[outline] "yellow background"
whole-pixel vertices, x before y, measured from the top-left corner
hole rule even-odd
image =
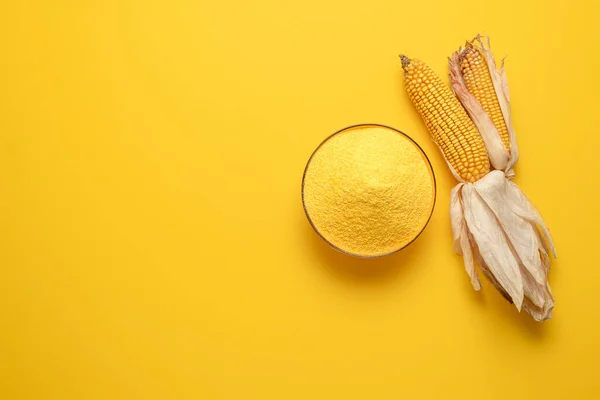
[[[600,57],[598,53],[600,7],[596,1],[322,1],[54,1],[3,1],[0,9],[0,398],[4,399],[353,399],[454,398],[525,399],[598,398],[599,325],[598,206],[600,130]],[[460,258],[452,252],[447,200],[454,181],[404,93],[398,53],[424,59],[440,74],[446,74],[446,57],[464,41],[479,32],[490,35],[497,58],[509,53],[507,65],[521,155],[516,181],[540,209],[553,232],[559,254],[550,277],[557,304],[553,320],[539,325],[515,310],[487,285],[480,295],[472,291]],[[369,122],[386,124],[409,133],[429,154],[438,179],[438,202],[430,224],[418,241],[397,255],[375,260],[353,259],[331,250],[311,229],[301,207],[300,185],[303,169],[312,151],[328,135],[344,126]]]

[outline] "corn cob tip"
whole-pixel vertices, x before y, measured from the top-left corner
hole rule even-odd
[[[400,57],[402,65],[402,68],[405,69],[409,65],[411,61],[408,57],[403,54],[401,54]]]

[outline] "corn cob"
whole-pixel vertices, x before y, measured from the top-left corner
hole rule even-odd
[[[490,172],[490,164],[486,149],[482,138],[474,124],[460,103],[451,91],[427,65],[418,59],[410,59],[402,54],[401,58],[405,79],[405,84],[410,98],[431,134],[433,141],[440,147],[446,160],[455,172],[466,182],[475,182]]]
[[[463,78],[467,89],[475,98],[479,102],[494,124],[506,149],[510,151],[510,141],[508,131],[492,81],[487,64],[479,50],[474,47],[472,43],[468,42],[465,48],[459,55],[459,63]]]

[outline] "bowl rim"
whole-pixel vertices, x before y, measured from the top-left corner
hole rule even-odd
[[[307,162],[303,173],[301,191],[302,203],[305,215],[314,231],[330,246],[341,253],[358,258],[368,259],[379,258],[394,254],[404,249],[414,242],[423,232],[428,225],[433,215],[437,198],[437,183],[434,170],[428,156],[421,146],[411,137],[407,134],[393,127],[386,125],[374,123],[362,123],[347,126],[331,134],[320,143],[312,153]],[[431,172],[433,181],[433,201],[429,216],[422,228],[410,241],[403,246],[390,252],[381,254],[371,255],[363,255],[347,251],[333,244],[321,234],[314,224],[306,207],[305,200],[305,181],[308,168],[314,156],[326,142],[335,136],[341,133],[353,129],[367,127],[379,127],[388,129],[402,135],[411,141],[420,151],[424,157]]]

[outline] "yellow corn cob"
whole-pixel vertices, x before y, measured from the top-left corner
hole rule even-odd
[[[468,42],[466,47],[460,54],[460,67],[465,84],[468,90],[482,106],[494,124],[500,135],[503,143],[510,153],[510,142],[508,130],[497,97],[492,81],[487,64],[479,50],[475,48]]]
[[[490,170],[490,165],[483,139],[463,107],[450,90],[428,66],[418,59],[410,59],[402,54],[401,58],[404,71],[405,83],[409,96],[426,125],[434,141],[441,149],[445,158],[459,176],[467,182],[473,182],[485,176]]]

